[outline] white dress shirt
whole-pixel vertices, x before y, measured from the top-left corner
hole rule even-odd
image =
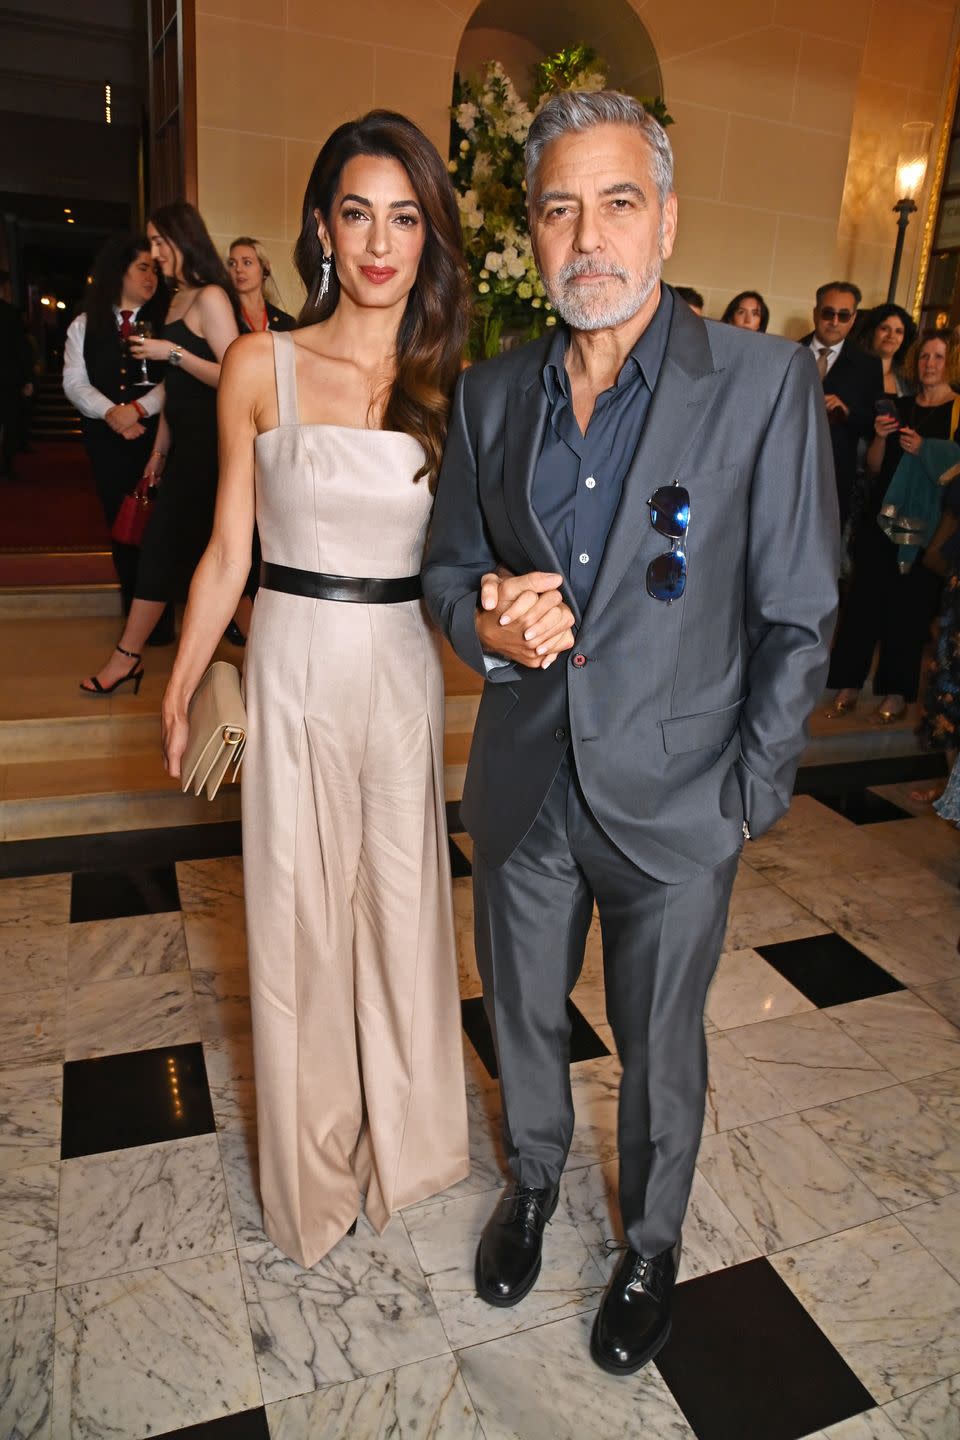
[[[102,420],[115,403],[91,383],[84,358],[84,348],[87,317],[82,313],[71,322],[66,335],[63,372],[63,390],[68,399],[77,411],[85,417]],[[130,404],[134,398],[149,417],[162,411],[165,396],[162,383],[146,391],[132,395]],[[113,307],[119,329],[121,317],[119,308]],[[135,321],[140,308],[132,312],[131,323]]]
[[[843,347],[844,339],[832,346],[826,346],[815,337],[810,340],[809,346],[816,360],[822,352],[826,352],[827,357],[826,374],[830,372]]]

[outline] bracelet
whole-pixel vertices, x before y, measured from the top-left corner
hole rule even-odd
[[[130,402],[137,413],[140,419],[148,419],[146,409],[135,399]]]
[[[168,357],[168,363],[174,366],[178,366],[182,363],[183,353],[181,347],[172,344]]]
[[[156,449],[151,452],[150,457],[151,459],[155,456],[161,459],[167,459],[167,452],[163,452]]]

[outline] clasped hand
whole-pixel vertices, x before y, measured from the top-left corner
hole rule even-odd
[[[529,668],[549,668],[559,654],[573,646],[574,615],[561,596],[562,575],[536,571],[515,577],[504,570],[481,577],[480,602],[475,621],[478,638],[485,651]]]
[[[105,413],[103,418],[109,427],[117,434],[126,439],[135,439],[143,435],[145,431],[137,411],[132,404],[122,403],[113,406]]]

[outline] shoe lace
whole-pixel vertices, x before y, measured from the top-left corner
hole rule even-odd
[[[551,1223],[551,1219],[544,1210],[537,1193],[534,1189],[521,1187],[509,1198],[511,1205],[509,1216],[511,1222],[519,1220],[526,1224],[531,1224],[538,1216],[545,1225]]]

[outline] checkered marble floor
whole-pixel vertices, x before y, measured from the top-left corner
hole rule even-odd
[[[586,1341],[618,1235],[615,1216],[617,1059],[605,1012],[597,925],[571,1005],[576,1133],[537,1288],[516,1309],[492,1310],[473,1295],[472,1251],[503,1180],[496,1083],[471,942],[470,843],[450,806],[473,1172],[452,1191],[403,1212],[379,1238],[365,1222],[312,1271],[299,1270],[261,1233],[241,878],[235,832],[185,833],[99,837],[12,855],[22,877],[0,880],[0,1438],[136,1440],[176,1433],[219,1440],[607,1440],[608,1436],[706,1440],[959,1440],[960,1413],[960,835],[928,813],[910,817],[909,785],[803,794],[774,833],[748,846],[736,885],[724,955],[708,1001],[710,1088],[671,1341],[655,1363],[628,1381],[606,1376],[590,1363]]]

